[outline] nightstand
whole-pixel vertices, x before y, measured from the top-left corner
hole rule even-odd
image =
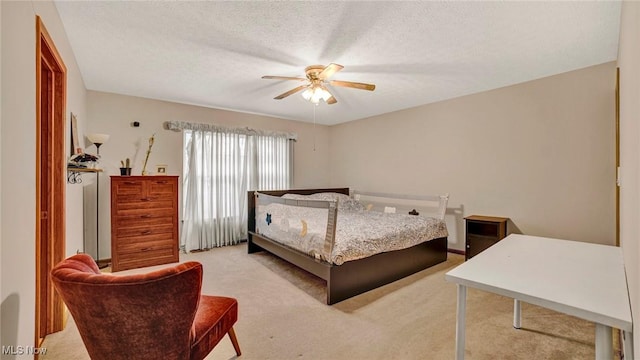
[[[472,215],[465,218],[466,245],[465,260],[468,260],[496,243],[507,235],[507,222],[510,218],[486,216]]]

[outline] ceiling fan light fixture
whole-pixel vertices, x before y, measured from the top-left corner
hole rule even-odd
[[[302,94],[304,99],[313,103],[318,104],[320,100],[324,100],[325,102],[332,96],[323,86],[319,85],[313,85],[306,89]]]
[[[321,86],[320,91],[322,95],[322,99],[326,102],[332,96],[326,88],[322,87]]]
[[[323,97],[322,90],[319,88],[315,88],[317,89],[314,89],[313,95],[311,98],[311,102],[315,104],[318,104],[319,102]]]
[[[314,91],[312,88],[307,88],[302,94],[302,96],[305,100],[310,101],[313,95]]]

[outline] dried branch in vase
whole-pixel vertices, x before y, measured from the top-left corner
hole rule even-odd
[[[145,159],[142,172],[142,175],[147,175],[146,168],[149,156],[151,152],[152,147],[154,143],[155,132],[149,139],[149,144]]]

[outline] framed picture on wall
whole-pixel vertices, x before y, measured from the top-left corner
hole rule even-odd
[[[167,173],[167,165],[163,164],[159,165],[156,165],[156,174],[159,175],[166,175]]]

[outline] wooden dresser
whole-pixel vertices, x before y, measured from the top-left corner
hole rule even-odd
[[[175,262],[179,261],[178,212],[178,176],[111,176],[111,249],[112,271],[116,271]]]

